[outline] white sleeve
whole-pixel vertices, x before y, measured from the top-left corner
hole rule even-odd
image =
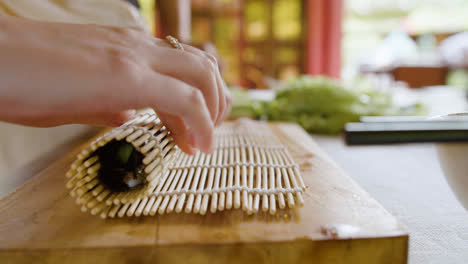
[[[132,5],[126,2],[117,0],[64,0],[60,1],[48,0],[0,0],[0,13],[14,16],[43,21],[83,24],[94,24],[132,28],[144,31],[148,31],[148,26],[136,8]]]

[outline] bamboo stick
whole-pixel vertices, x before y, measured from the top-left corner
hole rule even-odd
[[[214,192],[212,195],[211,206],[210,211],[211,213],[215,213],[217,211],[218,207],[218,192]],[[216,169],[215,167],[215,172],[213,188],[218,189],[219,187],[221,175],[221,170],[218,166]],[[223,153],[222,149],[221,151],[217,149],[216,151],[217,155],[217,160],[215,164],[216,165],[221,165],[222,163],[223,157]]]
[[[202,170],[202,171],[198,188],[198,192],[202,192],[204,190],[205,186],[205,184],[208,172],[208,168],[204,167]],[[198,213],[200,213],[201,206],[202,194],[201,193],[197,193],[195,198],[195,202],[193,208],[193,212],[197,214]],[[203,164],[207,166],[210,163],[212,156],[211,154],[207,154],[205,158],[205,164]]]
[[[169,191],[174,191],[177,185],[178,186],[182,186],[184,180],[188,172],[188,169],[184,169],[178,171],[171,185],[168,190]],[[158,210],[159,215],[160,214],[164,214],[167,206],[172,196],[168,195],[164,195],[164,199]],[[183,164],[182,162],[182,166],[193,163],[192,162],[194,157],[192,156],[185,156]],[[176,196],[178,195],[173,195]]]
[[[184,193],[182,193],[179,198],[174,212],[179,213],[183,210],[183,207],[185,203],[186,194]],[[183,188],[183,189],[188,191],[192,182],[192,178],[193,178],[195,172],[195,168],[193,167],[191,167],[188,174],[188,179],[187,179]],[[198,164],[200,157],[200,152],[195,153],[195,157],[192,165],[194,166],[197,164]]]
[[[200,215],[205,215],[207,211],[208,207],[208,203],[210,196],[210,194],[209,194],[212,189],[215,173],[215,168],[212,167],[207,170],[209,170],[208,175],[208,181],[206,186],[204,189],[205,193],[203,194],[202,199],[200,210]],[[211,155],[211,164],[212,164],[216,163],[217,159],[217,151],[214,151]]]
[[[195,192],[197,189],[199,182],[200,177],[201,175],[202,169],[201,167],[197,167],[197,169],[195,173],[195,177],[193,181],[191,187],[191,191],[193,191],[189,194],[185,208],[185,212],[187,213],[191,213],[193,209],[193,205],[195,196],[193,192]],[[201,152],[200,159],[200,164],[204,164],[206,158],[206,154],[202,153]]]

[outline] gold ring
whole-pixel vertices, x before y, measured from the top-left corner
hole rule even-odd
[[[177,49],[184,51],[184,48],[183,47],[177,39],[169,35],[167,37],[166,35],[166,40],[169,42],[171,46]]]

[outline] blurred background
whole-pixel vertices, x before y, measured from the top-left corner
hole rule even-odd
[[[268,88],[264,81],[265,76],[281,80],[287,80],[303,74],[321,74],[348,79],[364,73],[388,73],[398,80],[403,80],[414,86],[449,84],[466,85],[466,70],[461,67],[449,67],[443,62],[438,50],[442,42],[450,36],[468,29],[468,0],[384,0],[378,1],[362,0],[191,0],[191,44],[200,46],[208,41],[215,45],[226,66],[225,79],[229,84],[252,88]],[[154,34],[160,34],[155,0],[139,0],[142,12]],[[423,67],[435,75],[429,76],[419,75]]]

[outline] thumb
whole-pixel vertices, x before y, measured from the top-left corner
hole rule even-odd
[[[108,113],[99,113],[83,116],[80,119],[80,123],[85,124],[98,126],[115,127],[119,126],[132,119],[136,117],[136,110],[127,110],[119,112],[112,113],[114,112]]]

